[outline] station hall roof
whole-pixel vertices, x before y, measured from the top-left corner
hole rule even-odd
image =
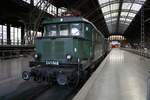
[[[119,34],[123,34],[130,24],[135,17],[138,12],[139,12],[146,0],[98,0],[100,7],[104,16],[105,21],[107,25],[108,29],[110,33],[111,34],[115,34],[115,33]]]

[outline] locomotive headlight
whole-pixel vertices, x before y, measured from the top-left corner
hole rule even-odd
[[[38,54],[35,54],[34,57],[36,60],[38,58]]]
[[[72,56],[70,55],[68,55],[66,56],[67,60],[71,60],[72,58]]]
[[[35,60],[39,60],[40,59],[40,55],[38,54],[34,54],[34,56],[33,56]]]

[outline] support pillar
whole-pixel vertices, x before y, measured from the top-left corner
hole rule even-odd
[[[11,36],[10,33],[11,35],[10,30],[10,24],[7,24],[7,44],[10,45],[11,45]]]
[[[34,5],[34,0],[30,0],[30,4],[33,5]]]
[[[56,9],[56,17],[58,17],[58,6]]]
[[[2,27],[2,38],[1,43],[3,46],[3,24]]]
[[[25,44],[25,38],[24,40],[25,31],[25,27],[23,26],[21,26],[21,43],[22,45]]]

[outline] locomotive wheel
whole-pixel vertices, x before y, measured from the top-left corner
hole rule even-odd
[[[71,76],[68,80],[69,80],[68,84],[67,84],[69,88],[76,88],[78,85],[80,81],[80,76],[78,72],[75,73],[75,74]]]
[[[50,77],[46,77],[46,80],[50,86],[53,86],[53,83],[51,78]]]
[[[39,83],[43,82],[42,81],[41,77],[37,76],[34,77],[34,81],[35,81]]]
[[[41,83],[43,81],[42,77],[38,77],[38,81],[36,82]]]
[[[26,71],[25,70],[22,74],[22,78],[25,80],[30,80],[30,76],[31,76],[30,72]]]
[[[37,76],[34,76],[33,80],[35,81],[39,81],[38,80]]]
[[[68,79],[66,75],[63,73],[59,73],[56,78],[56,80],[58,84],[58,85],[62,85],[63,86],[67,84],[68,83]]]

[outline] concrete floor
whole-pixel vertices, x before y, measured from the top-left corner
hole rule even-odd
[[[148,75],[149,75],[147,71],[150,66],[150,59],[147,59],[131,53],[129,52],[118,49],[113,49],[107,57],[92,76],[91,77],[80,91],[75,97],[73,100],[146,100],[147,90],[147,81]]]
[[[24,82],[21,77],[23,71],[28,70],[29,70],[28,63],[32,58],[33,57],[22,57],[18,58],[4,60],[0,60],[0,97],[6,95],[4,94],[10,93],[16,90],[18,88],[23,86],[20,85],[24,84],[25,80]]]

